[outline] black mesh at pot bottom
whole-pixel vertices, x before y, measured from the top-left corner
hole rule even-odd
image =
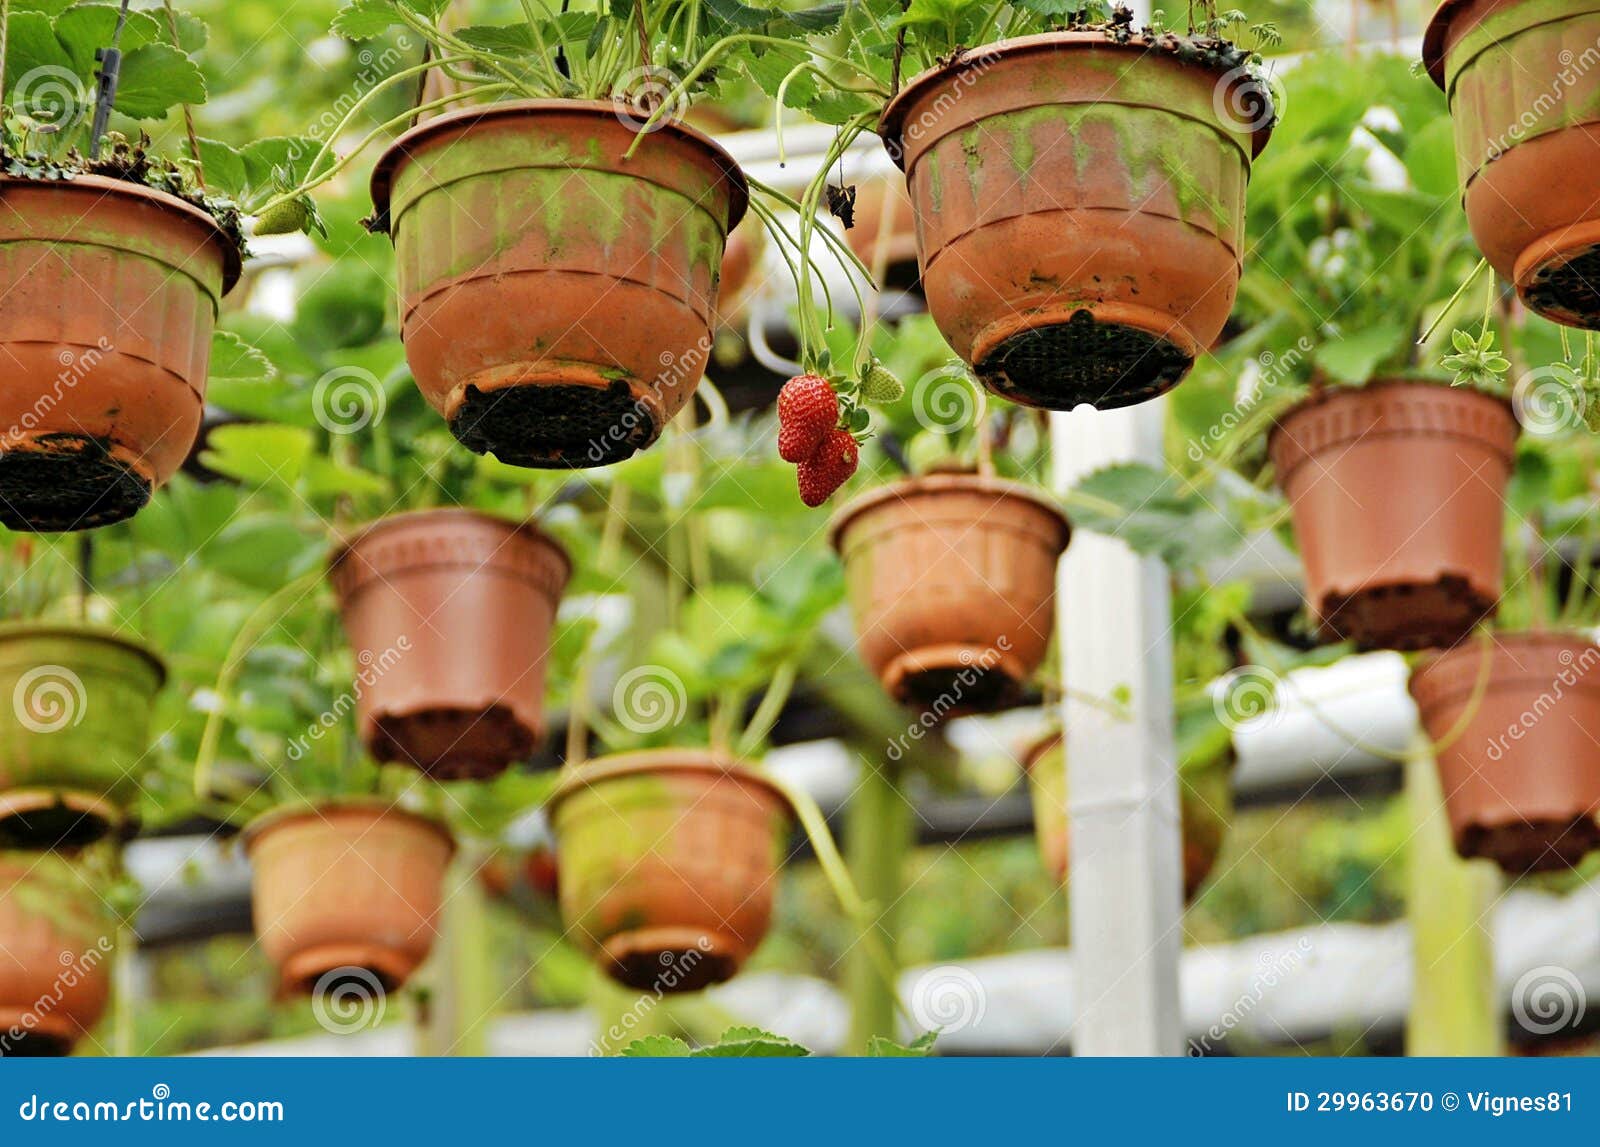
[[[997,711],[1015,705],[1021,697],[1020,685],[1001,670],[974,665],[923,670],[907,674],[900,684],[898,700],[916,709],[942,717],[950,717]]]
[[[1138,404],[1168,391],[1186,376],[1194,361],[1175,344],[1132,326],[1098,321],[1089,311],[1077,311],[1067,322],[1030,328],[1002,341],[974,368],[980,379],[994,392],[1025,405],[1065,411],[1087,403],[1099,409],[1114,409]]]
[[[72,809],[62,805],[47,807],[0,816],[0,849],[14,849],[30,851],[73,850],[93,844],[107,837],[115,827],[100,815]]]
[[[1535,271],[1525,292],[1525,300],[1531,308],[1541,313],[1577,323],[1587,329],[1600,329],[1600,246],[1592,246],[1563,261],[1546,263]]]
[[[483,709],[438,708],[402,715],[382,713],[375,719],[376,734],[370,751],[381,762],[409,764],[438,781],[489,779],[502,773],[511,763],[529,758],[535,746],[531,733],[522,727],[508,707],[496,704]]]
[[[651,411],[633,397],[627,384],[619,380],[606,388],[579,385],[531,384],[484,392],[470,384],[449,428],[465,447],[479,454],[492,454],[506,464],[530,468],[577,469],[596,467],[624,460],[654,439],[657,430]]]
[[[1353,641],[1360,649],[1410,651],[1452,647],[1470,635],[1479,623],[1494,612],[1496,601],[1478,594],[1464,578],[1447,575],[1429,584],[1399,584],[1374,587],[1348,596],[1328,598],[1324,604],[1324,626],[1334,637]]]
[[[69,1056],[72,1045],[67,1041],[54,1036],[24,1030],[15,1035],[6,1034],[5,1038],[0,1039],[0,1057],[15,1058],[52,1058]]]
[[[1589,853],[1600,847],[1600,826],[1588,817],[1580,817],[1568,822],[1545,820],[1522,824],[1491,827],[1469,827],[1461,836],[1461,850],[1465,856],[1492,860],[1508,873],[1516,875],[1537,872],[1561,871],[1575,867]]]
[[[695,948],[633,952],[614,963],[611,969],[614,980],[638,991],[662,992],[691,992],[725,982],[732,978],[737,969],[732,959],[722,954],[705,952]]]
[[[17,531],[58,532],[90,529],[126,520],[139,511],[150,499],[151,484],[134,469],[110,455],[101,441],[73,435],[54,435],[32,441],[23,449],[0,450],[0,524]]]

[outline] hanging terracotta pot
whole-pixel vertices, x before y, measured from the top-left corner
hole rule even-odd
[[[1410,650],[1453,645],[1495,611],[1503,586],[1502,535],[1505,493],[1514,459],[1517,423],[1507,402],[1465,389],[1418,383],[1384,383],[1357,390],[1325,390],[1281,418],[1270,435],[1269,451],[1281,489],[1290,501],[1311,610],[1326,637],[1353,640],[1359,647]]]
[[[1496,636],[1492,643],[1470,641],[1430,660],[1413,673],[1409,687],[1428,735],[1437,743],[1436,760],[1456,849],[1464,858],[1490,858],[1511,874],[1571,868],[1600,844],[1600,751],[1592,732],[1600,727],[1600,647],[1576,634],[1527,633]]]
[[[149,750],[148,721],[154,699],[166,678],[163,663],[146,647],[108,632],[59,624],[15,624],[0,626],[0,705],[10,705],[7,719],[0,723],[0,847],[27,849],[72,849],[95,842],[122,825],[139,788],[141,766]]]
[[[1060,32],[1021,37],[971,51],[910,81],[886,109],[878,129],[896,163],[904,170],[916,217],[922,281],[929,311],[946,339],[990,390],[1023,404],[1063,411],[1086,402],[1104,410],[1143,402],[1175,386],[1220,334],[1232,307],[1240,276],[1248,177],[1253,159],[1268,142],[1273,112],[1257,85],[1137,44],[1118,44],[1101,32]]]
[[[1054,623],[1055,569],[1071,533],[1065,517],[1039,493],[1018,483],[974,475],[940,474],[905,480],[867,492],[843,507],[830,524],[830,540],[843,560],[860,656],[895,700],[943,716],[995,710],[1014,703],[1046,654]]]
[[[200,427],[213,329],[220,299],[238,278],[241,263],[237,246],[208,214],[171,195],[123,181],[84,175],[65,180],[0,179],[0,357],[6,362],[6,385],[0,389],[0,523],[12,530],[63,531],[93,528],[130,518],[182,464]]]
[[[109,999],[116,924],[103,907],[103,889],[95,889],[76,868],[58,856],[30,854],[0,854],[0,1056],[56,1056],[68,1054],[75,1043],[101,1020]]]
[[[1512,281],[1529,308],[1557,323],[1600,330],[1600,203],[1590,179],[1572,176],[1600,169],[1600,68],[1592,67],[1600,37],[1600,0],[1444,0],[1426,32],[1423,55],[1429,74],[1449,97],[1467,218],[1479,247],[1499,276]]]
[[[1184,892],[1185,904],[1192,902],[1214,867],[1225,838],[1233,806],[1231,774],[1233,759],[1230,753],[1206,761],[1184,762],[1179,769]],[[1031,798],[1036,838],[1045,870],[1060,884],[1067,881],[1069,857],[1068,778],[1063,736],[1057,731],[1035,742],[1023,753],[1022,762]]]
[[[403,341],[418,386],[464,446],[514,465],[551,468],[599,466],[622,460],[650,444],[696,389],[710,351],[718,273],[726,237],[745,212],[749,193],[743,176],[726,152],[701,133],[673,121],[640,135],[646,113],[608,102],[541,100],[466,109],[434,118],[402,135],[377,162],[371,186],[377,216],[395,240]]]
[[[574,769],[551,798],[549,810],[557,840],[561,907],[570,939],[589,948],[612,979],[635,989],[666,992],[692,991],[731,979],[766,935],[770,922],[777,877],[792,821],[788,800],[759,771],[706,750],[657,750],[598,758]]]
[[[720,328],[740,326],[743,322],[750,300],[759,288],[765,232],[753,219],[734,230],[729,236],[721,263],[715,324]]]
[[[279,970],[282,995],[304,995],[330,991],[342,982],[363,983],[369,991],[391,992],[401,987],[429,954],[436,934],[444,875],[455,848],[449,831],[438,823],[377,801],[348,800],[283,809],[257,819],[245,828],[244,845],[253,870],[253,913],[256,932],[265,953]]]
[[[572,568],[562,547],[529,523],[516,523],[468,510],[444,509],[395,515],[368,527],[335,553],[329,566],[346,633],[358,660],[357,711],[363,743],[379,762],[410,764],[439,780],[488,778],[529,757],[543,736],[543,701],[546,655],[558,603]]]

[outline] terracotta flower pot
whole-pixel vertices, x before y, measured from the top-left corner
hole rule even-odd
[[[1185,904],[1192,901],[1213,869],[1223,843],[1233,805],[1230,755],[1205,762],[1185,764],[1180,770],[1180,806]],[[1069,863],[1068,776],[1062,735],[1056,732],[1030,745],[1022,760],[1033,806],[1035,834],[1044,868],[1059,884],[1067,881]]]
[[[1502,533],[1505,492],[1513,464],[1517,425],[1509,404],[1473,391],[1441,385],[1389,383],[1358,390],[1327,390],[1282,417],[1270,435],[1269,450],[1280,487],[1291,502],[1296,536],[1305,569],[1307,601],[1326,636],[1355,641],[1360,647],[1410,650],[1453,645],[1494,612],[1503,586]]]
[[[74,848],[94,842],[120,826],[139,790],[140,770],[149,748],[148,723],[152,704],[165,679],[165,667],[156,655],[136,642],[94,629],[52,624],[0,625],[0,706],[6,706],[6,720],[0,723],[0,847],[39,849]]]
[[[115,925],[103,908],[101,894],[74,867],[57,857],[28,854],[0,854],[0,1056],[63,1055],[102,1018],[109,1000]]]
[[[95,528],[131,517],[182,464],[200,426],[213,328],[220,298],[239,276],[238,249],[209,215],[175,197],[132,183],[91,176],[55,181],[0,179],[0,356],[6,363],[6,385],[0,389],[0,524],[14,530],[59,531]]]
[[[253,871],[253,917],[261,947],[279,971],[283,995],[309,995],[342,973],[389,993],[401,987],[429,954],[435,937],[444,876],[455,847],[448,830],[436,822],[376,801],[343,801],[278,810],[249,824],[243,838]]]
[[[704,750],[657,750],[598,758],[571,771],[548,806],[557,840],[561,908],[570,939],[591,949],[601,966],[619,983],[642,990],[670,992],[692,991],[731,979],[766,935],[770,922],[778,872],[791,823],[788,801],[774,785],[754,769]]]
[[[736,327],[743,323],[749,303],[761,285],[758,274],[761,270],[765,236],[757,221],[752,219],[733,231],[728,238],[721,265],[715,323],[719,328]]]
[[[916,216],[923,286],[929,310],[946,339],[991,390],[1020,403],[1063,411],[1087,402],[1103,410],[1140,403],[1175,386],[1220,334],[1232,307],[1241,270],[1246,190],[1252,162],[1270,137],[1270,111],[1251,105],[1255,89],[1164,52],[1115,43],[1099,32],[1065,32],[1022,37],[972,51],[911,81],[887,107],[878,130],[906,176]]]
[[[861,657],[894,699],[944,716],[993,710],[1015,702],[1025,682],[1044,660],[1054,624],[1055,569],[1071,533],[1065,517],[1041,495],[1021,484],[973,475],[938,474],[899,482],[864,493],[841,509],[830,525],[830,541],[842,557]]]
[[[1475,240],[1497,273],[1514,284],[1529,308],[1558,323],[1590,329],[1600,328],[1600,203],[1590,179],[1565,176],[1600,169],[1600,68],[1593,67],[1600,38],[1600,0],[1446,0],[1438,9],[1426,33],[1423,56],[1430,75],[1447,94],[1453,118],[1464,205]]]
[[[1491,646],[1471,641],[1432,659],[1413,673],[1409,687],[1428,735],[1438,743],[1437,765],[1457,851],[1466,858],[1490,858],[1511,874],[1570,868],[1600,844],[1600,750],[1592,735],[1600,726],[1600,649],[1581,635],[1527,633],[1497,636]],[[1482,701],[1473,704],[1482,679]]]
[[[409,764],[440,780],[488,778],[530,755],[542,737],[546,653],[558,603],[572,568],[563,548],[529,523],[515,523],[472,511],[449,509],[395,515],[367,528],[334,554],[329,568],[348,638],[358,660],[357,711],[363,742],[378,761]]]
[[[373,203],[395,242],[402,334],[412,372],[425,396],[467,448],[522,467],[593,467],[618,461],[649,445],[694,392],[710,352],[719,268],[727,234],[743,215],[749,198],[744,178],[730,156],[708,138],[682,124],[668,123],[641,138],[636,128],[643,116],[608,102],[550,100],[496,104],[439,116],[402,135],[379,160],[372,180]]]

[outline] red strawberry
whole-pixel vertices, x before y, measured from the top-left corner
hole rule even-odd
[[[804,374],[790,379],[780,390],[777,403],[780,428],[778,440],[779,455],[783,460],[793,463],[803,462],[814,454],[830,431],[837,425],[840,415],[837,397],[828,381],[815,374]]]
[[[856,471],[859,459],[858,445],[849,431],[834,427],[815,454],[798,465],[798,482],[801,499],[807,507],[817,507],[829,499]]]

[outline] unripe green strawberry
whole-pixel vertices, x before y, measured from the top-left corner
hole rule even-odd
[[[905,394],[905,384],[880,362],[874,360],[862,378],[860,388],[862,396],[869,402],[877,404],[893,403]]]
[[[262,236],[297,233],[304,230],[310,218],[310,213],[306,205],[297,198],[283,202],[271,207],[258,216],[253,234]]]

